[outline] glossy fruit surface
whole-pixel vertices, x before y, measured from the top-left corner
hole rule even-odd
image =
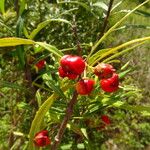
[[[58,68],[59,76],[63,78],[65,77],[69,77],[67,78],[74,80],[72,79],[76,79],[78,75],[71,73],[65,72],[62,67],[60,67]]]
[[[48,131],[47,130],[43,130],[37,133],[36,134],[34,138],[34,142],[36,146],[41,147],[43,147],[49,145],[51,142],[50,138],[48,136]]]
[[[40,60],[36,65],[37,68],[40,69],[44,68],[44,67],[46,63],[46,61],[44,60]]]
[[[105,78],[106,79],[112,77],[112,75],[115,71],[115,70],[112,65],[103,63],[101,63],[97,65],[94,69],[95,76],[96,74],[99,78],[104,79]]]
[[[106,115],[102,115],[101,118],[104,123],[108,125],[111,123],[111,122],[108,116]]]
[[[81,57],[77,56],[67,55],[65,55],[61,58],[60,63],[60,64],[65,73],[72,74],[80,75],[84,70],[85,68],[85,63],[83,59]]]
[[[76,85],[76,89],[78,94],[83,95],[89,95],[92,91],[94,88],[95,81],[91,79],[83,79],[79,81],[78,82]]]
[[[118,90],[119,86],[119,79],[118,74],[114,73],[113,73],[112,77],[107,79],[103,79],[100,81],[100,85],[103,91],[104,90],[106,92],[114,92]]]

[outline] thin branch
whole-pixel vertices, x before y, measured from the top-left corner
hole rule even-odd
[[[77,44],[78,55],[82,56],[80,55],[82,55],[82,50],[81,46],[77,33],[77,27],[76,23],[75,16],[73,16],[73,23],[72,30]]]
[[[100,38],[104,35],[106,28],[108,24],[108,18],[109,18],[112,7],[114,0],[110,0],[108,9],[106,17],[105,17],[103,26],[100,34]]]
[[[57,150],[60,143],[64,134],[67,124],[73,113],[73,109],[75,104],[76,104],[78,95],[76,91],[73,93],[73,96],[68,105],[67,110],[66,108],[66,113],[64,119],[61,124],[57,134],[55,138],[54,144],[52,145],[52,149],[50,150]]]

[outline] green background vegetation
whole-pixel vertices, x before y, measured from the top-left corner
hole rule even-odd
[[[5,149],[18,150],[26,149],[31,124],[36,112],[41,105],[53,92],[50,88],[52,84],[59,86],[59,78],[57,74],[58,60],[50,53],[39,47],[25,46],[26,58],[26,62],[32,61],[32,65],[29,65],[32,73],[32,83],[27,81],[27,72],[22,69],[20,64],[25,64],[17,57],[16,47],[12,47],[0,48],[0,126],[0,149],[5,150]],[[68,24],[64,22],[53,21],[44,27],[33,39],[36,41],[45,41],[49,44],[56,46],[60,50],[66,53],[72,54],[76,54],[77,41],[80,41],[83,51],[83,55],[88,55],[90,51],[90,47],[98,40],[103,26],[104,19],[109,2],[108,0],[78,0],[77,3],[63,3],[59,4],[54,0],[24,0],[20,1],[14,0],[5,1],[5,8],[2,7],[2,0],[0,4],[1,9],[0,18],[0,38],[9,37],[31,38],[29,35],[39,24],[48,19],[66,19],[77,26],[77,38]],[[150,146],[150,114],[146,112],[141,113],[136,111],[126,110],[111,107],[99,109],[95,107],[97,105],[101,105],[101,99],[98,99],[92,110],[90,104],[90,100],[95,103],[92,96],[88,99],[84,98],[76,105],[72,123],[72,128],[66,130],[60,149],[70,149],[74,150],[78,149],[105,150],[109,149],[126,150],[148,150]],[[114,64],[115,68],[119,70],[122,66],[128,62],[126,69],[132,70],[126,75],[122,81],[122,85],[126,88],[127,94],[124,92],[110,98],[115,99],[120,99],[127,102],[132,105],[150,105],[150,53],[149,49],[150,45],[149,41],[132,51],[120,56]],[[150,35],[150,1],[126,19],[113,33],[108,36],[106,40],[102,42],[98,49],[113,47],[133,39],[144,37]],[[55,102],[45,117],[43,128],[47,128],[50,132],[52,140],[64,115],[68,100],[66,102],[61,96],[60,100]],[[111,12],[106,31],[131,10],[144,1],[141,0],[114,0],[113,6],[119,5]],[[97,124],[101,114],[108,114],[111,120],[112,124],[103,130],[97,130]],[[47,62],[46,69],[42,70],[37,73],[34,68],[35,63],[44,58]],[[92,111],[82,120],[75,118],[80,116],[81,111],[89,102],[89,109]],[[92,125],[86,126],[85,121],[86,117],[94,122]],[[86,134],[85,127],[89,137],[88,142],[83,138]],[[71,98],[72,89],[67,92],[68,98]],[[81,1],[86,5],[79,5]],[[92,5],[97,3],[99,2],[98,6]],[[83,129],[82,133],[78,128]],[[78,124],[75,127],[73,123]]]

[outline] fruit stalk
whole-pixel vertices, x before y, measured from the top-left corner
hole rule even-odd
[[[78,95],[76,91],[74,91],[72,99],[70,101],[66,110],[66,113],[64,118],[61,124],[57,134],[55,137],[55,140],[53,146],[52,144],[52,149],[50,150],[57,150],[59,145],[61,141],[65,130],[68,122],[71,117],[73,113],[73,108],[77,101],[77,99]]]

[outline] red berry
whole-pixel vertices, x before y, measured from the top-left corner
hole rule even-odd
[[[37,133],[36,134],[34,138],[34,142],[36,146],[41,147],[43,147],[49,145],[51,142],[50,138],[48,136],[48,131],[47,130],[43,130]]]
[[[59,76],[63,78],[66,77],[66,74],[62,68],[63,67],[60,67],[58,68]]]
[[[115,71],[115,70],[112,65],[103,63],[102,63],[100,64],[99,64],[95,67],[94,71],[95,75],[96,75],[102,79],[105,78],[110,78]]]
[[[119,74],[113,73],[112,77],[107,79],[102,79],[100,82],[100,83],[102,90],[104,90],[106,92],[113,92],[117,91],[119,87],[118,88],[119,84],[119,79],[118,75]]]
[[[81,57],[77,56],[68,55],[64,55],[61,59],[60,62],[62,69],[63,67],[64,72],[68,73],[69,74],[79,75],[84,71],[85,67],[85,63],[83,59]]]
[[[111,122],[108,116],[106,115],[102,115],[101,118],[104,123],[108,125],[111,123]]]
[[[67,78],[74,80],[72,79],[76,79],[78,75],[70,73],[64,71],[62,67],[60,67],[58,68],[59,76],[63,78],[65,77],[69,77]]]
[[[40,69],[41,69],[45,66],[46,62],[45,60],[40,60],[36,65],[37,68]]]
[[[73,80],[77,78],[78,75],[69,73],[67,75],[68,78]]]
[[[83,95],[87,95],[91,93],[94,87],[95,82],[93,81],[95,80],[89,79],[82,79],[84,80],[80,80],[76,85],[76,89],[78,94]]]

